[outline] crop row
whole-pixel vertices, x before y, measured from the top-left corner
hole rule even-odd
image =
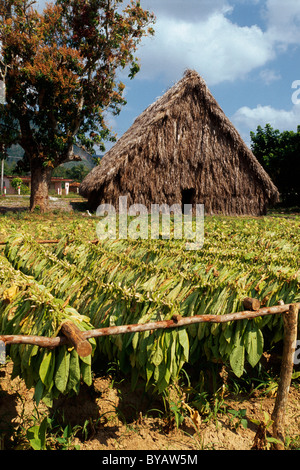
[[[49,337],[57,335],[63,322],[71,321],[82,331],[88,330],[92,328],[89,318],[79,314],[72,306],[66,304],[60,299],[55,298],[45,286],[39,283],[34,279],[13,268],[6,258],[1,255],[0,262],[0,335],[33,335]],[[42,399],[50,404],[53,398],[57,397],[62,393],[78,393],[81,380],[90,386],[92,380],[91,361],[91,356],[84,358],[80,358],[75,350],[64,345],[52,350],[40,349],[38,345],[24,344],[12,344],[7,346],[7,351],[13,362],[13,369],[12,378],[19,376],[23,378],[28,388],[35,387],[35,398],[37,403]],[[95,349],[95,340],[91,339],[91,344]]]
[[[175,313],[184,316],[200,314],[219,314],[237,311],[241,306],[241,300],[246,296],[256,295],[266,303],[274,305],[280,300],[291,302],[299,299],[299,278],[296,270],[284,266],[280,271],[277,265],[241,262],[240,258],[225,263],[213,263],[215,254],[206,252],[186,254],[178,243],[173,241],[159,242],[157,247],[150,241],[130,242],[126,241],[108,242],[95,245],[76,239],[71,243],[65,237],[53,251],[37,244],[30,236],[17,235],[10,238],[5,250],[6,256],[14,267],[33,277],[45,286],[55,297],[66,301],[82,314],[88,317],[94,328],[169,319]],[[124,336],[101,337],[97,341],[97,354],[103,354],[110,359],[118,359],[124,372],[132,372],[133,386],[140,375],[145,379],[148,385],[154,385],[161,392],[177,376],[184,363],[199,364],[202,358],[229,361],[237,376],[243,373],[245,359],[254,367],[263,353],[264,342],[263,331],[267,328],[273,335],[273,342],[282,337],[282,323],[279,317],[265,317],[251,322],[243,321],[230,324],[208,324],[192,325],[185,329],[137,333]]]

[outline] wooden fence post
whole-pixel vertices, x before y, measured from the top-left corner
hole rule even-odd
[[[247,310],[258,311],[260,308],[260,302],[258,299],[254,299],[247,297],[243,300],[243,302],[244,308]]]
[[[288,312],[283,313],[284,329],[284,338],[283,351],[279,384],[275,404],[274,410],[272,414],[273,428],[273,437],[281,442],[274,444],[274,448],[277,450],[284,450],[284,445],[285,435],[284,430],[286,409],[291,381],[294,362],[294,357],[297,337],[298,315],[299,308],[298,305],[291,304]]]
[[[64,334],[74,347],[80,357],[85,357],[89,356],[92,352],[92,347],[90,343],[83,337],[82,332],[76,325],[69,321],[65,321],[61,326],[61,332]]]

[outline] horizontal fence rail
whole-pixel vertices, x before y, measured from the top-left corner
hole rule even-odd
[[[172,328],[186,327],[193,324],[202,323],[223,323],[247,319],[250,320],[261,316],[281,314],[288,312],[291,305],[295,305],[299,309],[300,303],[294,304],[287,304],[261,308],[254,310],[246,310],[234,313],[219,315],[197,315],[189,317],[182,317],[179,315],[174,315],[172,319],[141,324],[122,325],[89,330],[82,332],[77,331],[76,333],[81,340],[86,340],[97,337],[122,334]],[[62,325],[61,331],[64,336],[57,336],[52,338],[39,336],[11,335],[0,335],[0,340],[7,344],[31,344],[46,348],[54,348],[73,341],[73,345],[76,345],[76,341],[70,339],[70,335]],[[76,327],[73,324],[73,331]],[[244,302],[250,299],[245,299]]]

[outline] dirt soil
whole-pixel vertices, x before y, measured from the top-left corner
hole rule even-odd
[[[57,416],[64,416],[64,422],[78,427],[79,431],[72,440],[71,448],[77,445],[80,450],[169,450],[197,451],[202,450],[251,450],[259,427],[250,420],[254,418],[262,422],[265,411],[270,417],[274,408],[275,396],[260,395],[244,398],[240,396],[224,396],[228,409],[246,410],[247,428],[241,426],[240,421],[234,418],[228,413],[218,413],[217,418],[212,418],[207,422],[199,416],[187,416],[178,430],[171,421],[154,411],[159,407],[163,410],[162,404],[151,403],[139,392],[132,393],[124,380],[116,384],[111,377],[96,377],[92,387],[82,389],[77,397],[60,399],[55,405],[52,413],[56,411]],[[37,415],[33,399],[33,390],[27,390],[22,380],[18,378],[11,380],[12,363],[8,363],[0,367],[0,448],[14,448],[21,449],[28,448],[28,443],[19,435],[35,423],[34,419]],[[299,402],[300,398],[300,389],[291,388],[286,417],[286,435],[292,440],[299,440],[300,420]],[[40,420],[47,412],[45,405],[39,405]],[[88,433],[87,439],[83,439],[83,425]],[[265,449],[266,440],[257,442]]]

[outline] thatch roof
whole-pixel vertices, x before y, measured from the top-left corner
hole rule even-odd
[[[128,130],[102,159],[100,166],[94,168],[81,183],[80,194],[89,199],[90,208],[96,208],[99,204],[108,203],[118,208],[118,196],[127,196],[129,205],[136,203],[145,204],[149,209],[152,204],[204,203],[206,213],[218,213],[238,215],[246,214],[257,215],[265,213],[267,206],[278,201],[278,191],[267,174],[244,142],[235,128],[226,116],[208,89],[203,79],[194,71],[188,70],[182,79],[139,116]]]

